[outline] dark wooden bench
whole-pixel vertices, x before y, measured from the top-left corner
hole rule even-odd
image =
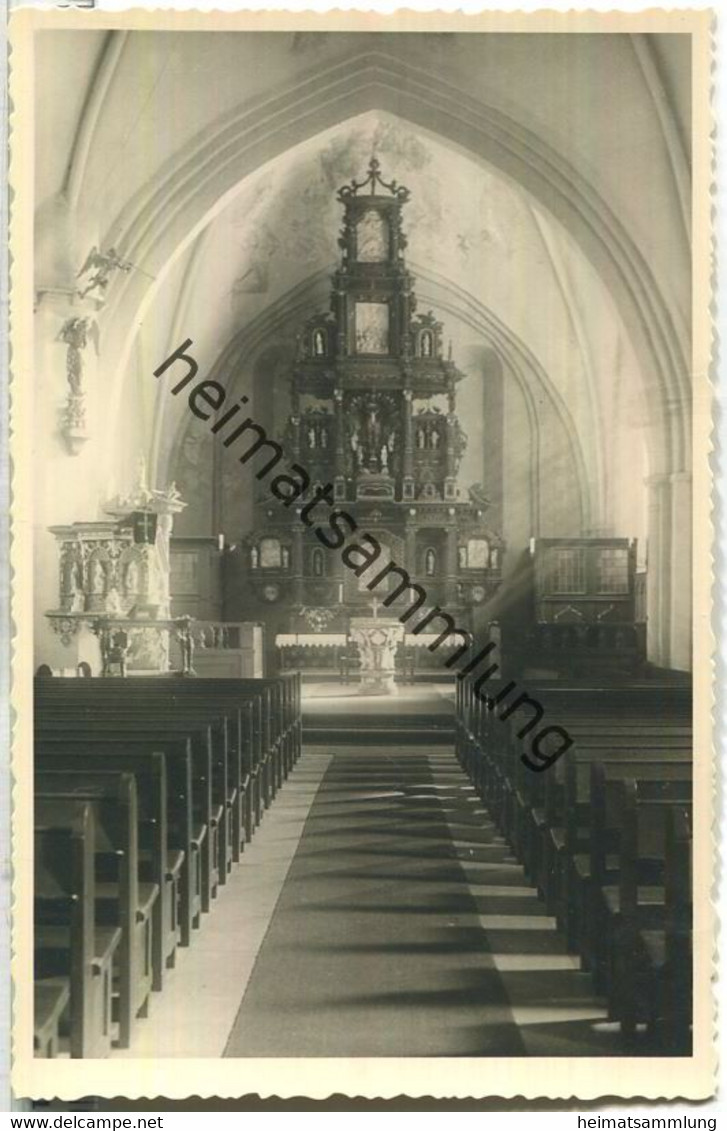
[[[65,977],[38,979],[34,983],[34,1057],[52,1059],[58,1056],[60,1041],[59,1033],[61,1024],[70,1000],[70,979]]]
[[[637,752],[618,751],[608,759],[576,764],[570,774],[574,813],[566,844],[570,883],[568,889],[569,939],[599,979],[602,966],[602,940],[599,936],[599,918],[598,893],[601,886],[617,880],[619,875],[623,792],[626,783],[634,783],[644,791],[644,797],[663,800],[690,799],[692,784],[692,761],[689,753],[641,750]]]
[[[201,711],[205,719],[212,710],[228,714],[232,739],[229,748],[228,799],[232,815],[231,839],[233,856],[237,859],[238,847],[251,837],[252,829],[299,754],[300,746],[300,710],[299,677],[295,674],[278,680],[181,680],[147,677],[130,680],[46,680],[36,682],[36,700],[39,713],[71,703],[83,707],[90,713],[102,703],[112,708],[131,704],[135,713],[146,710],[180,713]],[[237,796],[238,808],[233,804]]]
[[[620,797],[620,838],[617,876],[593,876],[594,910],[598,926],[597,972],[601,974],[614,1019],[619,1020],[625,1035],[632,1036],[638,1021],[650,1021],[651,1003],[639,993],[639,958],[644,944],[654,932],[667,933],[667,893],[668,827],[674,811],[679,810],[687,821],[691,816],[691,800],[678,788],[681,783],[651,783],[634,779],[618,782]],[[686,1001],[683,1005],[689,1016],[692,1010]],[[672,858],[672,867],[679,867],[676,859]]]
[[[606,717],[625,722],[650,717],[656,720],[687,724],[691,722],[692,702],[691,687],[683,684],[648,682],[602,687],[580,684],[546,683],[527,681],[509,692],[498,706],[491,710],[473,693],[476,676],[457,683],[456,703],[457,753],[472,780],[501,772],[501,759],[506,760],[512,737],[532,715],[530,707],[525,706],[505,720],[499,718],[520,693],[526,693],[544,708],[543,725],[557,725],[567,728],[569,722],[581,716]],[[487,684],[487,694],[494,697],[500,693],[499,684]],[[493,787],[492,782],[480,780],[478,784],[487,795]],[[476,761],[485,762],[475,768]]]
[[[37,797],[88,801],[94,805],[96,818],[94,911],[96,924],[122,931],[117,953],[117,968],[119,1046],[125,1048],[130,1044],[135,1018],[146,1016],[152,984],[152,962],[153,906],[160,893],[156,884],[139,882],[138,821],[136,782],[132,774],[120,772],[95,770],[89,773],[52,771],[36,772],[35,789]]]
[[[95,919],[95,818],[93,805],[88,802],[51,797],[35,799],[34,856],[34,981],[36,986],[52,979],[67,980],[69,985],[68,1044],[71,1058],[99,1058],[109,1055],[112,1039],[112,973],[115,953],[121,940],[121,929],[97,925]]]
[[[134,711],[105,705],[86,707],[80,704],[75,707],[60,705],[46,705],[37,712],[35,742],[41,744],[61,739],[65,742],[92,742],[100,746],[118,740],[136,745],[141,744],[177,760],[187,751],[191,753],[192,804],[195,827],[190,846],[191,853],[200,853],[202,874],[202,909],[207,911],[220,883],[220,863],[224,864],[226,876],[227,860],[232,858],[225,840],[230,822],[226,821],[225,760],[215,756],[212,728],[208,725],[165,717],[153,712],[140,715]]]
[[[214,746],[210,762],[210,802],[199,804],[208,780],[199,735],[192,735],[196,757],[193,778],[197,832],[205,838],[198,852],[199,834],[189,838],[187,857],[190,878],[196,858],[207,882],[202,885],[202,908],[207,910],[219,882],[223,882],[237,852],[237,836],[241,847],[249,839],[275,784],[290,770],[300,752],[300,679],[297,673],[277,680],[180,680],[152,677],[95,680],[51,679],[36,682],[37,739],[82,738],[84,742],[111,739],[118,728],[126,740],[148,735],[157,745],[164,732],[159,730],[159,720],[172,716],[175,727],[182,716],[208,719],[210,711],[226,713],[221,726],[227,730],[226,757],[217,757]],[[189,882],[181,884],[193,914],[182,917],[183,942],[188,941],[190,924],[194,916],[194,899]],[[272,759],[263,757],[263,750],[275,747],[281,752],[275,770],[269,769]],[[233,807],[236,788],[240,806],[237,822]],[[258,800],[255,796],[254,778],[258,783]]]
[[[457,690],[457,755],[506,838],[515,843],[519,852],[523,818],[546,807],[545,790],[561,775],[563,763],[574,752],[572,747],[545,772],[536,773],[522,762],[537,726],[523,735],[523,726],[534,718],[533,709],[527,704],[505,720],[490,712],[464,680]],[[669,743],[677,733],[685,738],[691,735],[690,700],[681,693],[677,696],[674,717],[656,709],[666,691],[673,693],[672,685],[645,688],[620,688],[560,687],[557,691],[547,688],[542,703],[545,712],[541,725],[561,725],[579,745],[596,743],[602,736],[619,735],[625,741],[635,734],[646,734],[652,723]],[[534,700],[541,701],[540,690],[537,686],[528,691]],[[519,692],[513,691],[509,696],[514,700]]]
[[[640,928],[634,942],[634,958],[635,1000],[640,1000],[649,1028],[666,1055],[691,1056],[692,970],[692,842],[691,815],[685,807],[675,806],[668,811],[666,826],[665,897],[663,927]],[[627,1028],[633,1023],[627,1019]]]
[[[132,680],[99,680],[87,681],[71,680],[37,681],[38,694],[44,696],[60,693],[62,687],[67,687],[72,694],[99,693],[138,696],[143,693],[160,693],[164,696],[172,696],[181,703],[197,697],[210,703],[219,698],[240,707],[246,702],[258,702],[255,721],[255,734],[260,755],[265,759],[276,759],[275,781],[269,783],[270,789],[279,785],[300,754],[301,742],[301,686],[299,673],[294,672],[271,679],[250,679],[218,678],[195,680],[172,679],[160,677],[139,677]]]
[[[71,679],[36,680],[36,695],[44,698],[66,689],[72,694],[98,693],[102,690],[124,695],[131,694],[138,695],[143,691],[160,691],[165,695],[199,696],[210,700],[216,695],[224,695],[241,705],[245,701],[267,696],[270,709],[267,719],[261,717],[259,726],[274,741],[283,736],[290,737],[288,769],[300,754],[301,732],[301,692],[300,673],[292,672],[270,679],[215,678],[195,680],[148,676],[124,680],[97,679],[90,681]]]
[[[535,716],[528,705],[503,721],[474,695],[472,686],[465,680],[458,685],[456,696],[458,756],[501,829],[547,896],[547,878],[552,870],[544,866],[548,837],[558,839],[562,848],[566,830],[566,769],[581,758],[611,757],[627,747],[634,755],[641,750],[663,750],[670,758],[676,753],[691,755],[691,688],[677,683],[600,687],[530,684],[527,692],[542,705],[545,712],[541,725],[552,724],[563,726],[575,744],[545,772],[535,774],[523,761],[532,732],[519,737],[524,723]],[[515,698],[519,691],[511,691],[509,697]]]
[[[57,739],[35,744],[35,764],[37,770],[87,773],[100,769],[132,773],[136,781],[139,816],[139,880],[157,885],[162,896],[155,902],[153,917],[153,990],[162,990],[164,968],[174,966],[182,924],[188,934],[190,912],[186,858],[190,851],[189,836],[177,835],[185,822],[185,810],[189,804],[191,770],[189,751],[185,752],[186,767],[181,760],[170,759],[169,782],[165,754],[142,745],[135,749],[113,738],[103,745],[79,737],[70,742]]]
[[[692,748],[691,732],[677,734],[664,724],[633,723],[631,727],[615,727],[607,733],[604,726],[579,736],[573,727],[575,743],[566,756],[541,775],[532,774],[524,767],[513,791],[513,842],[517,845],[528,870],[540,889],[551,913],[557,913],[554,905],[559,885],[568,884],[568,876],[563,877],[563,854],[571,859],[579,850],[579,840],[588,835],[589,819],[590,764],[599,761],[639,759],[691,760]]]

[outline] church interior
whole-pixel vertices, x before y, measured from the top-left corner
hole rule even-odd
[[[36,31],[33,588],[35,839],[35,1057],[688,1057],[691,1045],[692,620],[690,43],[688,35],[91,31]]]

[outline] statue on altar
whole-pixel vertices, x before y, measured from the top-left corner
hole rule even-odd
[[[350,425],[349,442],[357,470],[364,470],[376,473],[389,474],[391,469],[391,456],[395,449],[397,434],[395,405],[390,396],[383,394],[368,394],[352,397],[351,404],[353,413]]]

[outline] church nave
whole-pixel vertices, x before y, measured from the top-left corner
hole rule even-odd
[[[575,1078],[595,1095],[665,1085],[640,1059],[663,1060],[669,1095],[706,1074],[710,1037],[708,908],[709,870],[709,711],[691,673],[709,669],[706,614],[694,634],[692,601],[710,552],[692,503],[707,504],[704,454],[692,500],[692,442],[709,415],[691,307],[700,292],[688,226],[690,79],[702,33],[478,32],[455,16],[448,34],[380,23],[328,33],[230,25],[229,34],[175,30],[37,32],[34,304],[29,323],[32,527],[32,659],[21,675],[32,694],[19,789],[28,806],[28,858],[34,860],[25,1047],[29,1080],[77,1082],[91,1060],[124,1085],[138,1063],[141,1086],[217,1094],[243,1087],[277,1094],[434,1087],[438,1093],[573,1094]],[[73,101],[66,98],[67,74],[80,75]],[[329,1079],[327,1061],[348,1062]]]
[[[417,709],[427,702],[443,718],[452,701],[450,688],[417,689],[393,701],[344,696],[338,687],[310,688],[327,697],[308,700],[334,710],[363,707],[384,727],[396,707],[411,720],[404,744],[308,745],[206,919],[193,948],[179,952],[176,967],[129,1048],[111,1053],[122,1057],[182,1057],[623,1056],[624,1042],[576,955],[568,953],[563,937],[456,761],[450,741],[427,746],[426,733],[417,734]],[[310,727],[321,717],[320,707],[308,719]]]

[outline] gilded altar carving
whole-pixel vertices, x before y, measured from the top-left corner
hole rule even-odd
[[[399,425],[397,413],[397,401],[391,394],[377,393],[366,393],[352,396],[348,403],[349,447],[353,457],[353,470],[390,474],[394,471],[395,452],[399,435]]]
[[[484,524],[487,503],[462,491],[456,481],[468,441],[457,413],[457,389],[465,375],[454,362],[451,341],[445,345],[442,323],[433,309],[418,313],[414,279],[406,264],[403,219],[410,193],[406,187],[384,178],[377,158],[372,158],[365,176],[342,186],[336,194],[344,213],[338,241],[342,256],[331,281],[329,310],[308,318],[300,329],[291,369],[289,412],[281,427],[293,461],[305,469],[307,486],[289,509],[271,505],[271,494],[262,490],[255,502],[255,522],[239,561],[247,584],[240,585],[235,617],[257,617],[268,604],[271,630],[279,632],[286,618],[296,624],[300,609],[325,609],[329,592],[340,624],[358,616],[369,599],[368,577],[340,575],[334,557],[322,568],[320,544],[308,520],[298,521],[303,508],[329,483],[329,506],[339,508],[338,521],[373,535],[384,528],[391,533],[392,565],[402,568],[415,583],[424,583],[435,600],[459,613],[461,624],[487,600],[501,578],[502,538]],[[268,537],[292,546],[289,571],[277,561],[267,585],[263,585],[263,555]],[[489,551],[472,567],[466,559],[467,539],[477,537],[488,543]],[[323,501],[313,513],[323,529],[327,524]],[[382,554],[376,567],[383,570],[387,557]]]

